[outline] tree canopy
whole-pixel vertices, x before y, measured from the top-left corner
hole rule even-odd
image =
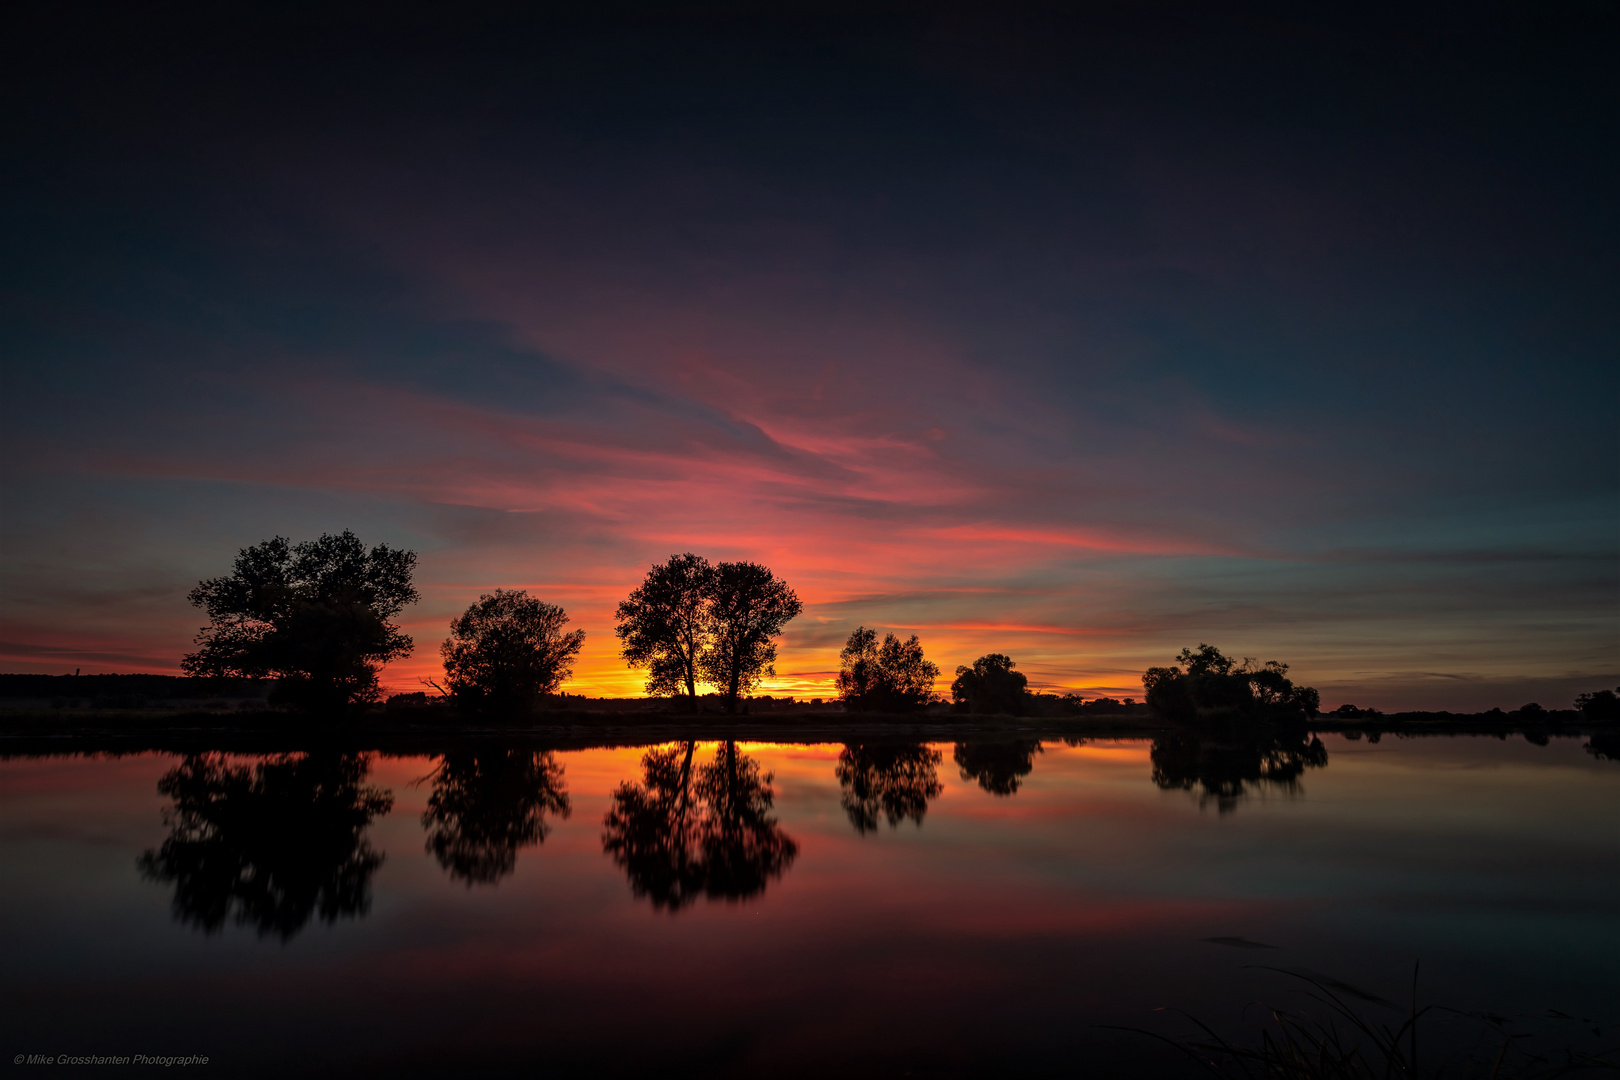
[[[231,575],[201,581],[189,596],[191,604],[205,609],[212,622],[195,637],[199,648],[181,661],[187,675],[280,679],[276,700],[313,709],[329,709],[375,701],[379,694],[377,675],[383,664],[410,654],[413,640],[388,620],[419,598],[411,582],[416,553],[381,545],[368,549],[351,531],[293,545],[282,536],[239,551]]]
[[[1617,696],[1618,686],[1614,692],[1606,689],[1579,695],[1575,701],[1575,708],[1582,713],[1586,720],[1599,722],[1611,722],[1620,720],[1620,696]]]
[[[713,630],[710,608],[716,569],[706,559],[687,552],[652,567],[642,584],[617,606],[615,635],[621,640],[621,655],[632,667],[647,668],[646,693],[655,696],[672,696],[684,692],[695,708],[701,659],[711,646]]]
[[[841,670],[836,679],[838,693],[848,711],[898,713],[916,711],[933,701],[933,687],[939,673],[937,665],[925,659],[916,634],[903,643],[892,633],[886,634],[881,646],[877,642],[876,631],[862,626],[853,631],[840,655]]]
[[[1005,655],[992,653],[978,658],[971,667],[959,666],[951,689],[955,701],[972,713],[1020,715],[1024,708],[1028,677],[1014,670],[1016,663]]]
[[[1317,714],[1321,702],[1316,689],[1295,685],[1287,676],[1289,665],[1274,660],[1261,664],[1249,657],[1239,662],[1206,643],[1194,650],[1184,648],[1178,656],[1176,665],[1149,668],[1142,676],[1149,706],[1163,717],[1180,720],[1224,717],[1273,720],[1302,719]]]
[[[483,712],[517,714],[530,712],[572,675],[572,664],[586,638],[583,630],[566,632],[561,628],[570,620],[562,608],[529,596],[525,590],[499,590],[483,595],[450,624],[451,635],[441,646],[449,696],[457,706]]]
[[[709,614],[712,637],[710,646],[700,657],[700,669],[706,680],[715,685],[725,700],[727,712],[735,713],[741,696],[751,691],[762,678],[775,675],[776,646],[774,640],[788,622],[802,612],[802,604],[792,589],[764,566],[750,562],[724,562],[716,565],[710,591]]]

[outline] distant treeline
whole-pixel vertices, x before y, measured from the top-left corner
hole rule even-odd
[[[55,675],[33,674],[0,674],[0,697],[54,700],[83,700],[101,707],[131,707],[149,701],[195,701],[219,698],[249,700],[266,698],[271,685],[265,680],[234,677],[193,677],[138,673],[124,674]]]
[[[380,545],[368,549],[351,531],[294,544],[281,536],[241,550],[229,575],[201,581],[188,598],[210,616],[181,665],[191,681],[155,676],[56,677],[33,692],[7,689],[6,696],[76,699],[254,697],[268,681],[268,704],[315,713],[345,712],[380,702],[379,672],[384,664],[411,654],[415,642],[390,620],[420,597],[413,585],[416,553]],[[615,631],[625,663],[643,672],[648,696],[681,701],[690,712],[702,712],[706,698],[730,715],[745,710],[752,691],[775,674],[776,640],[804,607],[792,588],[763,565],[746,561],[714,563],[689,551],[654,565],[615,610]],[[565,631],[567,612],[520,589],[496,588],[449,622],[449,637],[440,645],[444,680],[427,682],[446,702],[467,715],[523,716],[555,700],[585,642],[584,630]],[[1150,668],[1142,675],[1147,712],[1176,723],[1296,723],[1319,714],[1319,692],[1291,681],[1287,663],[1230,657],[1208,644],[1181,651],[1174,665]],[[849,712],[887,715],[913,713],[944,702],[934,691],[941,669],[925,657],[921,640],[858,626],[845,642],[835,683],[837,701]],[[956,669],[948,701],[962,713],[1011,716],[1130,715],[1138,709],[1135,699],[1034,693],[1010,656],[990,653]],[[1620,719],[1620,698],[1605,690],[1581,696],[1575,705],[1587,719]],[[133,679],[151,682],[76,686],[59,680]],[[1377,715],[1344,704],[1338,716]],[[1541,710],[1534,703],[1518,710],[1521,717]]]

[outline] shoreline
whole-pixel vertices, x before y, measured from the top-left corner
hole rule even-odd
[[[176,712],[156,717],[149,710],[0,712],[0,758],[83,753],[135,753],[152,750],[275,752],[313,748],[407,752],[461,745],[516,744],[555,749],[655,745],[682,740],[804,743],[886,741],[940,742],[978,740],[1153,739],[1172,732],[1194,731],[1217,741],[1244,729],[1195,729],[1143,715],[1019,717],[948,713],[897,715],[853,714],[836,711],[736,715],[560,710],[513,723],[453,719],[416,710],[374,713],[337,721],[323,721],[285,712]],[[1288,730],[1362,738],[1440,736],[1521,736],[1536,744],[1552,738],[1582,738],[1616,727],[1587,721],[1571,709],[1533,721],[1511,714],[1404,713],[1372,718],[1317,717]]]

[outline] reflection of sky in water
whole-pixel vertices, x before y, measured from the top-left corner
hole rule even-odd
[[[1224,814],[1209,800],[1151,784],[1147,743],[1045,744],[1013,795],[997,796],[961,774],[950,744],[938,744],[937,787],[919,827],[908,817],[858,832],[841,801],[839,746],[741,745],[775,792],[769,812],[797,855],[739,903],[700,899],[674,913],[637,898],[603,846],[603,818],[622,783],[642,780],[642,748],[557,752],[569,814],[552,792],[541,828],[517,827],[516,859],[471,886],[425,848],[423,818],[434,796],[435,758],[375,756],[367,783],[392,792],[394,806],[363,833],[382,859],[364,915],[310,921],[286,942],[229,924],[210,937],[171,918],[172,886],[141,880],[135,863],[166,836],[157,784],[176,757],[15,760],[4,764],[6,1009],[19,1050],[208,1053],[223,1065],[357,1062],[427,1071],[453,1061],[545,1060],[580,1067],[817,1068],[857,1060],[876,1070],[1031,1066],[1120,1049],[1096,1024],[1152,1025],[1159,1004],[1230,1023],[1243,1002],[1277,990],[1246,963],[1308,968],[1400,998],[1414,960],[1422,958],[1424,997],[1459,1007],[1533,1013],[1552,1008],[1613,1021],[1620,1007],[1612,976],[1620,959],[1620,770],[1562,738],[1546,748],[1482,738],[1350,742],[1328,736],[1329,765],[1305,771],[1295,794],[1262,785]],[[464,813],[482,797],[463,761],[456,802]],[[1277,945],[1266,952],[1208,944],[1216,936]],[[497,787],[514,776],[508,761],[485,770]],[[706,742],[693,761],[721,761]]]

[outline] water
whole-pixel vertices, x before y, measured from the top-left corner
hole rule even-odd
[[[2,762],[5,1053],[207,1055],[209,1075],[329,1070],[341,1074],[792,1075],[1175,1074],[1179,1059],[1159,1043],[1108,1025],[1177,1033],[1189,1025],[1156,1007],[1183,1009],[1233,1034],[1260,1020],[1248,1001],[1295,1002],[1279,967],[1327,976],[1400,1008],[1347,997],[1374,1019],[1400,1021],[1418,959],[1422,1000],[1508,1016],[1551,1049],[1562,1040],[1614,1045],[1620,1004],[1620,769],[1565,738],[1545,746],[1477,737],[1352,742],[1324,735],[1319,754],[1243,762],[1140,741],[844,746],[712,743],[549,752],[494,748],[445,755],[35,757]],[[1425,1033],[1425,1049],[1449,1053],[1479,1036],[1478,1023],[1441,1022]]]

